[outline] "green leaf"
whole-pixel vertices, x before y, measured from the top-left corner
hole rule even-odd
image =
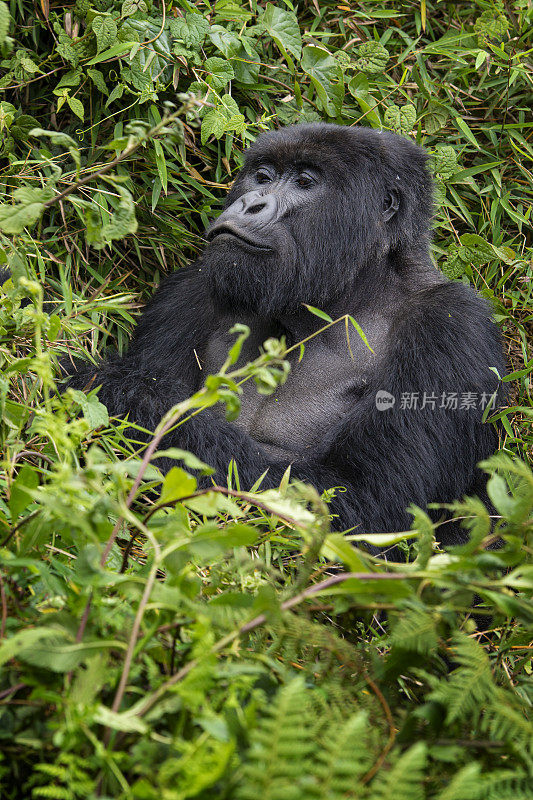
[[[251,13],[234,0],[217,0],[215,7],[216,18],[222,20],[238,22],[242,24],[248,21],[252,17]]]
[[[416,120],[416,108],[410,103],[399,107],[394,104],[387,108],[384,115],[384,124],[396,132],[405,135],[409,133],[414,127]]]
[[[6,128],[10,128],[14,120],[16,113],[16,108],[10,103],[6,101],[0,101],[0,131]]]
[[[121,42],[116,44],[103,52],[100,53],[87,62],[87,67],[101,62],[128,53],[131,49],[139,43],[133,41]]]
[[[167,190],[168,178],[166,161],[162,144],[157,139],[154,143],[154,148],[157,168],[162,187],[166,194]]]
[[[239,113],[239,108],[234,98],[229,94],[224,94],[221,98],[221,104],[220,108],[226,113],[227,118],[228,118]]]
[[[209,22],[200,14],[189,12],[183,20],[183,18],[171,20],[170,25],[170,34],[180,40],[188,48],[198,50],[204,41],[209,31]]]
[[[30,135],[31,132],[38,124],[37,120],[33,117],[29,115],[23,114],[16,118],[10,129],[10,133],[14,138],[22,141],[26,141]]]
[[[372,800],[389,800],[393,797],[402,798],[409,798],[409,800],[424,800],[425,795],[424,784],[424,767],[426,762],[427,750],[425,743],[419,742],[400,756],[389,771],[380,771],[379,776],[372,785]]]
[[[0,666],[6,663],[14,657],[18,657],[23,650],[32,646],[40,639],[48,635],[53,635],[58,632],[52,627],[44,627],[27,628],[16,633],[8,639],[4,639],[0,644]]]
[[[427,108],[424,119],[427,135],[434,135],[446,125],[449,117],[449,112],[444,106],[434,101],[430,101]]]
[[[67,102],[72,111],[83,121],[84,119],[84,108],[82,103],[77,98],[71,97],[67,94]]]
[[[254,602],[253,596],[249,594],[243,594],[235,592],[225,592],[221,594],[216,595],[209,600],[209,605],[216,606],[227,606],[235,608],[250,608]]]
[[[479,763],[471,763],[464,767],[454,776],[450,782],[438,795],[437,800],[466,800],[469,798],[476,800],[480,800],[483,792],[482,781],[480,773],[481,767]]]
[[[95,430],[100,427],[109,425],[109,417],[107,409],[105,405],[99,401],[96,395],[91,395],[81,404],[83,413],[91,428],[91,430]]]
[[[178,500],[183,497],[190,495],[196,491],[197,487],[197,482],[195,478],[180,467],[172,467],[168,472],[164,480],[159,501],[161,503],[170,503]]]
[[[102,72],[97,69],[91,69],[87,69],[87,74],[95,85],[103,94],[108,95],[109,91],[104,78]]]
[[[246,128],[246,122],[245,118],[243,114],[239,112],[239,113],[230,116],[226,121],[225,132],[234,132],[238,134],[242,133]]]
[[[327,536],[324,542],[321,553],[327,558],[333,561],[339,561],[347,567],[352,572],[368,572],[369,568],[360,557],[356,550],[346,539],[341,533],[332,533]]]
[[[47,198],[43,190],[29,187],[21,187],[14,192],[15,199],[19,201],[13,204],[0,203],[0,230],[8,234],[14,234],[21,233],[25,227],[33,225],[40,217],[44,208],[44,202]]]
[[[382,44],[376,41],[369,41],[361,45],[358,50],[358,58],[355,63],[358,69],[369,74],[373,74],[383,72],[389,59],[389,52]]]
[[[372,96],[369,92],[369,87],[368,80],[365,75],[360,74],[353,77],[348,84],[348,90],[357,101],[359,106],[363,112],[364,117],[370,124],[374,128],[381,129],[382,123],[377,108],[378,105]]]
[[[212,474],[214,469],[199,459],[193,454],[187,451],[177,448],[169,448],[169,449],[158,451],[152,456],[152,461],[161,458],[168,458],[182,460],[187,468],[199,470],[204,474]]]
[[[259,63],[261,59],[259,54],[249,43],[253,40],[243,37],[239,38],[234,33],[219,25],[211,25],[209,32],[209,37],[212,42],[232,64],[235,74],[235,79],[240,82],[246,84],[256,84],[259,74]]]
[[[121,239],[137,230],[137,221],[135,215],[135,204],[129,191],[115,183],[114,187],[120,196],[118,206],[112,215],[110,220],[100,227],[98,219],[93,210],[89,209],[86,213],[87,229],[87,241],[97,249],[103,249],[111,240]]]
[[[130,710],[121,713],[112,711],[112,710],[102,705],[98,705],[93,715],[93,719],[96,724],[102,725],[111,729],[123,732],[145,734],[148,730],[148,726],[134,711]]]
[[[479,50],[478,54],[477,55],[475,63],[475,67],[474,67],[476,72],[478,71],[484,62],[486,62],[489,57],[489,54],[484,50]]]
[[[28,465],[23,465],[11,487],[9,505],[12,523],[16,523],[22,511],[28,507],[33,501],[33,493],[39,485],[39,475],[36,470]]]
[[[236,340],[229,350],[225,366],[228,366],[236,364],[241,354],[243,344],[250,335],[250,329],[248,326],[241,323],[236,323],[229,331],[230,334],[237,334],[237,338]]]
[[[119,84],[113,88],[106,103],[106,107],[116,100],[120,99],[122,97],[124,90],[124,84]]]
[[[48,324],[47,337],[50,342],[55,342],[59,333],[62,323],[61,318],[58,314],[53,314],[49,319]]]
[[[19,652],[18,657],[25,662],[41,669],[48,669],[54,672],[61,673],[68,672],[95,655],[106,649],[125,649],[125,643],[120,641],[99,639],[92,642],[86,641],[79,643],[71,642],[66,635],[57,630],[54,634],[40,637],[35,643]]]
[[[503,12],[503,4],[494,3],[492,7],[484,10],[475,22],[474,29],[477,34],[481,44],[491,39],[501,40],[507,32],[510,26],[509,21]]]
[[[201,140],[202,144],[205,144],[209,137],[213,135],[216,139],[220,139],[225,132],[226,128],[227,116],[218,109],[211,109],[205,116],[202,121],[201,128]]]
[[[432,151],[433,161],[433,169],[435,174],[444,180],[448,179],[458,171],[458,160],[456,151],[451,145],[439,145]]]
[[[147,5],[145,0],[125,0],[122,6],[121,13],[121,18],[123,19],[134,14],[138,11],[143,13],[147,13],[148,9]]]
[[[51,141],[53,143],[67,148],[75,163],[78,172],[81,166],[81,161],[80,152],[77,144],[68,134],[57,131],[44,130],[41,128],[33,128],[30,131],[30,135],[36,137],[47,136]]]
[[[469,141],[480,151],[481,148],[471,130],[467,124],[460,116],[455,116],[454,121],[458,129],[463,132]]]
[[[193,538],[188,542],[187,547],[195,557],[207,561],[219,557],[232,548],[251,546],[256,543],[261,531],[249,525],[239,523],[235,523],[222,528],[213,523],[207,523],[196,528]],[[218,494],[219,509],[223,509],[225,505],[220,505],[221,501],[228,501],[228,499]]]
[[[278,46],[285,57],[289,53],[299,60],[302,52],[302,40],[297,17],[294,13],[285,9],[280,6],[268,3],[265,10],[262,15],[258,20],[259,26],[268,33]]]
[[[0,45],[4,43],[7,37],[9,31],[10,21],[10,15],[8,7],[6,3],[0,1]]]
[[[324,108],[330,116],[335,116],[335,108],[332,101],[334,86],[334,81],[338,78],[339,68],[335,59],[325,50],[314,45],[304,46],[301,67],[309,77]]]
[[[232,66],[227,60],[217,57],[211,57],[206,60],[204,65],[206,73],[206,81],[216,92],[223,88],[234,78],[235,74]]]
[[[78,69],[71,70],[63,75],[58,83],[55,88],[55,90],[67,87],[74,87],[79,86],[83,74],[81,68],[76,68]]]
[[[82,390],[69,389],[75,401],[80,405],[84,416],[93,431],[102,426],[107,426],[109,423],[109,417],[106,406],[99,401],[96,394],[86,395]]]
[[[97,40],[97,52],[100,53],[110,46],[116,41],[117,33],[117,26],[110,14],[99,14],[93,18],[92,24],[92,28]]]
[[[327,313],[320,310],[314,307],[304,303],[304,306],[314,315],[328,322],[333,322],[333,320]]]
[[[371,347],[365,334],[363,330],[357,321],[351,316],[349,316],[349,320],[352,325],[355,329],[361,339],[371,352],[374,352],[373,348]]]

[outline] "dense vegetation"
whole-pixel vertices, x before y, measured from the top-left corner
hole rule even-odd
[[[1,295],[0,399],[2,447],[0,518],[0,797],[7,798],[183,800],[187,798],[420,800],[533,799],[532,657],[533,513],[531,361],[533,274],[531,227],[533,52],[533,7],[530,0],[457,2],[390,0],[285,2],[156,0],[0,1],[0,266],[12,270]],[[173,450],[176,466],[164,478],[150,462],[162,438],[162,426],[145,450],[92,394],[58,393],[58,360],[71,356],[91,358],[107,346],[124,347],[139,307],[164,275],[196,256],[203,232],[242,161],[243,148],[265,127],[317,119],[390,128],[423,144],[431,153],[436,182],[435,260],[448,276],[471,283],[492,302],[510,360],[509,407],[500,411],[503,450],[484,465],[497,518],[494,531],[481,501],[466,498],[454,507],[470,535],[467,543],[444,552],[438,546],[439,532],[422,509],[414,509],[413,531],[391,535],[330,534],[326,498],[286,477],[279,491],[241,493],[237,469],[230,467],[229,490],[198,491],[195,475],[209,470],[191,454]],[[270,392],[285,370],[283,343],[273,343],[257,363],[236,372],[234,348],[223,374],[209,378],[203,391],[175,408],[163,425],[173,425],[212,402],[225,402],[229,416],[238,412],[238,381],[255,378],[259,391]],[[396,544],[411,561],[384,561],[366,554],[363,543]]]

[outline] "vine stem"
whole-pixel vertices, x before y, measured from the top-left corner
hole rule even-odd
[[[147,528],[143,532],[147,535],[154,548],[155,555],[154,559],[133,624],[127,649],[120,680],[115,696],[112,707],[112,712],[118,712],[125,690],[131,667],[135,646],[138,638],[141,622],[157,576],[157,572],[161,561],[161,550],[155,538]],[[106,737],[110,737],[110,728],[106,733]]]
[[[188,402],[186,401],[178,406],[176,410],[167,421],[160,424],[160,428],[154,435],[144,454],[138,473],[125,501],[126,508],[129,509],[134,499],[150,460],[158,445],[165,434],[177,421],[182,414],[187,410]],[[104,567],[112,547],[115,541],[123,521],[123,515],[120,515],[115,524],[106,544],[100,560],[100,565]],[[82,640],[91,607],[92,595],[88,600],[81,618],[76,637],[78,644]]]
[[[204,489],[198,490],[190,494],[169,502],[161,503],[153,506],[147,514],[144,520],[144,524],[160,509],[166,507],[170,507],[178,503],[182,503],[187,501],[204,495],[210,492],[214,492],[239,499],[249,503],[263,510],[268,513],[273,513],[280,519],[285,522],[296,527],[305,527],[303,523],[285,514],[274,510],[267,504],[260,501],[253,495],[215,484]]]
[[[402,580],[415,577],[406,573],[356,573],[350,572],[335,575],[317,584],[312,585],[291,598],[283,602],[280,607],[282,611],[288,610],[298,605],[308,598],[335,585],[342,583],[350,579],[365,581],[394,580]],[[164,695],[166,691],[186,677],[199,663],[199,659],[193,659],[184,666],[154,692],[137,711],[137,716],[143,716]],[[263,625],[267,620],[266,614],[260,614],[218,641],[210,650],[210,654],[218,653],[241,636]]]

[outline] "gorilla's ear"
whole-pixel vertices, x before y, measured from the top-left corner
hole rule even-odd
[[[399,193],[394,189],[389,191],[388,191],[384,200],[382,213],[384,221],[387,222],[395,215],[398,210],[400,206]]]

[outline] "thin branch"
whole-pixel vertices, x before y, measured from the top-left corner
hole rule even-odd
[[[112,707],[112,712],[118,712],[125,690],[138,637],[142,618],[155,582],[160,561],[161,553],[159,546],[156,539],[150,536],[155,552],[155,556],[151,571],[146,582],[145,587],[135,618],[132,628],[119,684],[115,696]],[[149,535],[148,531],[144,532]]]
[[[61,66],[54,69],[49,72],[42,74],[35,78],[29,80],[22,83],[11,85],[6,86],[8,87],[3,87],[0,91],[10,91],[14,89],[23,88],[30,84],[43,79],[63,69],[65,67]]]
[[[309,587],[281,604],[281,611],[292,609],[308,598],[335,585],[342,583],[350,579],[365,581],[398,580],[413,578],[413,575],[402,573],[342,573],[331,577],[322,582]],[[157,702],[166,691],[186,677],[199,663],[199,659],[193,659],[182,668],[156,690],[137,711],[137,715],[142,716]],[[267,620],[266,614],[260,614],[220,640],[211,648],[210,653],[215,654],[245,634],[264,624]]]
[[[197,497],[213,492],[240,499],[263,510],[267,513],[273,514],[280,519],[285,522],[296,527],[305,527],[305,525],[297,520],[272,508],[267,504],[259,500],[253,495],[243,492],[234,490],[218,485],[213,485],[204,489],[198,490],[190,494],[172,501],[154,505],[147,514],[143,520],[144,524],[161,508],[174,506],[177,502],[182,503]]]
[[[89,183],[107,173],[135,152],[142,145],[148,140],[152,138],[166,126],[176,120],[183,113],[183,105],[178,111],[168,117],[164,118],[135,143],[127,146],[119,155],[99,169],[76,182],[72,184],[64,190],[45,202],[43,206],[47,208],[62,200],[69,195],[76,191],[81,187]]]
[[[27,683],[21,682],[10,687],[0,692],[0,700],[2,700],[6,697],[18,691],[23,688],[27,688]]]
[[[10,531],[4,539],[0,544],[0,547],[3,547],[7,545],[13,536],[17,533],[20,528],[32,519],[38,514],[39,514],[41,509],[38,509],[19,521]]]

